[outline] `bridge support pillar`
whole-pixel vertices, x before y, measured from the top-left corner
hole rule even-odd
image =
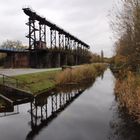
[[[75,65],[78,65],[78,56],[76,54],[75,59]]]
[[[61,54],[58,52],[52,52],[50,57],[49,60],[51,57],[51,67],[57,68],[55,67],[60,67],[60,65],[61,59],[60,61],[61,57]]]
[[[46,66],[47,68],[51,68],[52,67],[51,62],[52,54],[51,53],[47,53],[46,58]]]
[[[56,67],[60,67],[61,63],[60,60],[61,62],[61,54],[59,52],[57,55],[56,63]]]
[[[64,63],[64,65],[68,65],[68,56],[69,55],[65,54]]]
[[[61,63],[61,59],[60,61],[61,57],[61,54],[58,52],[57,54],[56,52],[52,54],[52,60],[51,64],[52,62],[52,67],[57,67],[55,68],[60,67]]]

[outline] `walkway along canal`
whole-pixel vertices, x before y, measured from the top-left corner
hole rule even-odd
[[[71,91],[67,90],[63,91],[53,91],[49,94],[36,97],[35,101],[28,103],[15,106],[6,110],[8,111],[0,113],[0,139],[3,140],[33,140],[31,139],[38,140],[74,140],[134,140],[138,140],[140,137],[139,131],[140,127],[128,118],[127,114],[119,108],[118,104],[115,99],[114,91],[115,79],[110,70],[108,68],[102,76],[97,78],[95,82],[92,86],[88,84],[88,88],[82,87],[74,89]]]

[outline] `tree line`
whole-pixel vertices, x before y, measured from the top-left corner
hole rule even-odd
[[[112,13],[114,14],[111,14],[111,26],[114,33],[115,37],[117,41],[115,43],[115,55],[112,61],[119,67],[119,66],[123,65],[129,69],[133,70],[137,70],[139,68],[140,60],[140,0],[120,0],[114,11]]]

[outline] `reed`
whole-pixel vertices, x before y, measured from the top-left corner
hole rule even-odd
[[[85,82],[94,81],[97,76],[102,73],[103,73],[104,69],[105,71],[106,65],[104,64],[85,64],[87,65],[83,65],[79,67],[72,69],[67,69],[63,71],[56,76],[56,82],[58,85],[69,84],[76,84]]]
[[[132,74],[134,73],[128,72],[127,77],[126,79],[117,80],[116,83],[115,87],[115,91],[117,98],[120,103],[121,106],[126,108],[129,114],[136,118],[136,119],[140,124],[140,76],[136,75]]]

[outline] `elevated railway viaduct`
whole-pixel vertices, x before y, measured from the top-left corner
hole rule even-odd
[[[29,17],[28,23],[25,24],[28,26],[29,32],[27,36],[26,36],[29,40],[29,46],[27,49],[23,49],[11,48],[13,49],[5,48],[0,48],[0,52],[6,53],[7,55],[6,59],[5,60],[5,67],[31,67],[35,68],[52,67],[59,67],[63,65],[76,65],[80,64],[87,63],[87,62],[89,58],[88,51],[90,47],[90,46],[76,37],[72,35],[63,29],[52,23],[39,15],[35,12],[29,8],[23,8],[23,12]]]

